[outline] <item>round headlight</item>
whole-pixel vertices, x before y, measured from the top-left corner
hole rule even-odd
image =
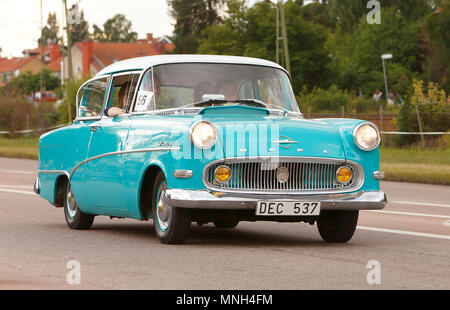
[[[379,144],[381,139],[380,134],[376,126],[372,124],[368,123],[364,123],[364,124],[357,126],[354,131],[353,134],[356,144],[363,150],[370,151],[376,148]]]
[[[190,138],[192,142],[195,146],[199,148],[206,149],[210,148],[216,143],[217,139],[217,130],[215,126],[211,123],[207,121],[200,121],[195,124],[191,127],[190,134]]]

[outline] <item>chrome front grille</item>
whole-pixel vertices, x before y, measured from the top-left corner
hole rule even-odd
[[[291,194],[334,193],[355,190],[361,186],[364,177],[362,167],[355,163],[351,163],[340,160],[291,158],[280,158],[277,162],[273,160],[264,160],[238,159],[214,162],[208,165],[204,171],[204,182],[207,188],[225,192],[230,191],[254,193],[287,193]],[[224,164],[229,167],[231,171],[231,177],[227,183],[221,183],[215,180],[214,175],[216,168]],[[340,184],[336,179],[336,175],[337,169],[344,165],[348,167],[353,171],[353,177],[347,184]],[[286,167],[289,172],[289,176],[287,182],[280,182],[277,177],[277,169],[281,166]]]

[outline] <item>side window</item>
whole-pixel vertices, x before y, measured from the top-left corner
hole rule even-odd
[[[117,107],[122,109],[126,113],[128,113],[130,109],[134,95],[139,77],[139,74],[129,74],[127,75],[123,75],[117,76],[113,78],[111,95],[108,103],[108,107]]]
[[[145,73],[143,77],[138,91],[136,103],[134,107],[134,112],[143,112],[147,111],[154,110],[155,106],[155,97],[154,86],[152,68]],[[159,84],[155,86],[159,91]],[[156,83],[160,82],[156,80]]]
[[[82,118],[89,117],[101,117],[103,111],[102,111],[105,98],[109,82],[109,77],[102,78],[92,81],[84,86],[79,92],[78,97],[79,102],[78,103],[79,110],[78,117]]]

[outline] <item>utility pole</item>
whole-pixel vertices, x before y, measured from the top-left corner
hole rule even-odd
[[[386,71],[385,60],[388,60],[393,58],[392,54],[385,54],[381,56],[383,68],[384,78],[385,87],[385,91],[386,101],[388,101],[388,88]],[[380,132],[383,132],[383,109],[381,101],[380,104]]]
[[[67,0],[63,0],[64,7],[66,28],[67,38],[67,47],[68,67],[68,76],[69,82],[72,80],[73,76],[72,58],[71,49],[72,42],[71,41],[71,33],[69,25],[68,20]],[[68,112],[68,122],[72,122],[71,104],[68,100],[67,104],[69,105],[67,106]]]
[[[279,0],[278,3],[280,13],[282,33],[283,46],[285,65],[287,70],[291,75],[290,64],[289,54],[288,41],[286,27],[285,15],[284,6],[282,0]]]
[[[41,63],[40,80],[40,103],[42,104],[45,91],[44,78],[43,74],[44,66],[44,49],[43,30],[43,5],[42,0],[40,0],[40,16],[41,14],[40,23],[41,27],[40,46],[40,59]]]
[[[68,71],[69,81],[71,81],[73,77],[72,58],[71,51],[71,47],[72,43],[71,40],[71,36],[70,25],[69,25],[67,16],[68,16],[67,4],[67,0],[63,0],[64,8],[66,19],[66,24],[67,42],[67,46],[68,66]]]
[[[270,0],[265,0],[276,8],[276,62],[281,65],[286,67],[287,71],[291,74],[290,65],[289,52],[287,34],[285,16],[284,5],[282,0],[278,0],[277,4],[272,3]],[[280,41],[283,41],[283,45],[284,46],[280,47]],[[282,55],[281,62],[280,59],[280,51]],[[281,31],[281,37],[280,34],[280,29]]]

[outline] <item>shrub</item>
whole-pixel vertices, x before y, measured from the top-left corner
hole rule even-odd
[[[414,80],[413,85],[413,92],[408,102],[403,105],[398,115],[398,125],[400,131],[411,132],[420,132],[419,121],[417,115],[417,109],[419,112],[420,118],[422,125],[422,130],[425,132],[447,132],[450,128],[450,110],[449,99],[444,90],[440,89],[437,84],[430,82],[424,91],[423,81]],[[396,137],[396,142],[398,146],[405,146],[415,143],[420,140],[420,135],[406,135]]]

